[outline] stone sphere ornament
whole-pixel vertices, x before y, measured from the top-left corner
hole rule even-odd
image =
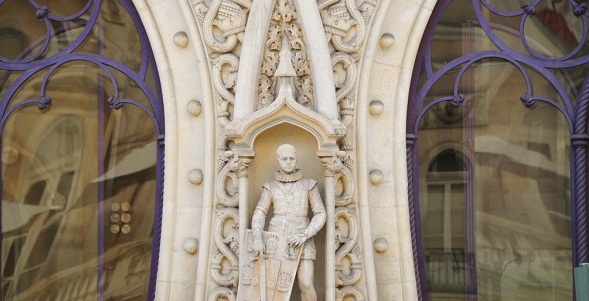
[[[375,170],[370,171],[369,176],[370,182],[375,185],[382,183],[384,179],[384,174],[381,170],[377,169],[373,169]]]
[[[384,110],[384,105],[382,101],[378,100],[374,100],[370,102],[369,107],[369,111],[371,115],[380,115]]]
[[[379,238],[374,241],[374,248],[377,253],[382,253],[386,252],[389,248],[389,243],[387,239],[383,238]]]
[[[383,49],[387,49],[392,47],[393,46],[395,41],[395,37],[390,33],[385,33],[381,36],[380,43],[380,44]]]
[[[202,111],[202,106],[199,100],[192,100],[187,103],[186,109],[189,113],[190,114],[196,117],[200,115]]]
[[[189,41],[188,36],[184,31],[179,31],[174,35],[173,40],[176,46],[183,48],[187,46]]]
[[[184,251],[188,254],[193,255],[197,254],[199,245],[198,239],[190,237],[185,240],[183,246]]]
[[[201,170],[199,169],[194,169],[190,171],[188,175],[188,179],[192,184],[199,185],[202,183],[203,179],[203,174]]]

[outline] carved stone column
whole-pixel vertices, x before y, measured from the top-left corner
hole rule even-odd
[[[229,168],[238,176],[238,186],[239,218],[239,271],[240,269],[239,275],[241,275],[242,263],[244,262],[245,246],[246,229],[250,223],[248,215],[249,209],[247,197],[248,195],[248,168],[254,156],[254,152],[250,150],[251,151],[235,151],[236,157],[231,163],[233,165]]]
[[[339,157],[345,156],[345,152],[336,151],[330,155],[319,155],[321,161],[325,167],[325,171],[324,175],[325,181],[325,204],[327,216],[326,221],[326,234],[325,253],[326,251],[325,286],[326,291],[325,300],[328,301],[335,301],[336,284],[335,277],[335,269],[336,265],[335,260],[335,187],[336,184],[335,179],[336,174],[340,172],[342,168],[342,163]]]

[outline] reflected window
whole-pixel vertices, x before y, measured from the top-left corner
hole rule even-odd
[[[58,0],[39,5],[31,1],[0,1],[0,83],[2,202],[1,300],[152,300],[154,296],[158,248],[154,241],[159,241],[162,194],[163,116],[157,71],[148,40],[132,2],[128,0],[86,1],[65,1]]]
[[[463,154],[452,149],[448,149],[443,151],[434,158],[427,169],[426,181],[427,191],[422,203],[422,236],[424,247],[425,268],[428,276],[428,286],[431,291],[443,292],[448,294],[464,292],[465,288],[465,272],[464,217],[465,213],[464,206],[464,165]]]
[[[412,229],[417,245],[415,258],[420,300],[573,300],[573,267],[587,261],[586,228],[586,173],[585,169],[586,143],[579,140],[587,134],[586,123],[589,83],[585,76],[589,71],[589,48],[587,40],[587,10],[568,1],[542,1],[532,3],[519,1],[476,1],[457,0],[438,2],[424,36],[416,62],[408,118],[407,147],[416,164],[408,165],[412,191],[410,201],[416,214],[412,217],[418,226]]]

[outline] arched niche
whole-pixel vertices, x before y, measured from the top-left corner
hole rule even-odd
[[[336,141],[345,136],[347,128],[339,121],[329,119],[325,116],[298,104],[292,97],[292,89],[284,79],[276,100],[270,105],[239,120],[235,120],[224,128],[227,139],[233,142],[228,153],[236,160],[232,165],[237,172],[239,190],[238,204],[239,211],[240,263],[245,262],[245,241],[246,229],[250,227],[251,217],[256,204],[261,185],[272,178],[276,169],[274,157],[276,147],[284,143],[290,143],[298,147],[297,154],[300,168],[308,168],[304,177],[314,178],[319,181],[324,180],[323,191],[323,199],[326,209],[326,225],[322,233],[317,237],[318,253],[315,273],[320,275],[322,266],[324,277],[315,277],[316,290],[327,295],[320,299],[335,300],[335,271],[331,271],[335,265],[335,245],[327,242],[335,241],[335,188],[334,175],[341,170],[342,163],[338,160],[342,155]],[[324,286],[319,278],[324,279]],[[309,141],[317,141],[314,145]]]
[[[274,127],[279,126],[284,123],[288,123],[306,131],[318,142],[317,150],[319,154],[332,152],[338,149],[337,144],[337,140],[345,136],[347,129],[342,123],[337,120],[330,120],[324,116],[312,110],[300,105],[287,93],[281,92],[275,101],[270,105],[249,115],[243,119],[233,121],[224,129],[227,137],[236,142],[232,149],[238,153],[244,153],[251,152],[254,141],[258,135]]]
[[[316,153],[318,146],[317,140],[312,134],[301,128],[288,123],[283,123],[270,128],[259,134],[254,141],[253,148],[256,154],[249,167],[248,172],[249,181],[248,198],[250,201],[250,215],[252,214],[263,185],[266,182],[274,179],[274,172],[279,168],[275,158],[276,147],[286,143],[291,144],[297,149],[297,165],[303,172],[303,177],[308,178],[312,178],[318,181],[322,192],[323,184],[323,178],[324,168]]]
[[[282,123],[271,127],[258,134],[253,142],[252,148],[255,152],[255,156],[248,169],[248,211],[247,216],[251,219],[254,210],[261,194],[263,183],[274,180],[274,174],[279,168],[275,158],[276,147],[286,143],[291,144],[297,149],[297,168],[301,168],[304,178],[311,178],[317,181],[324,205],[326,200],[324,184],[324,173],[325,169],[317,154],[318,146],[318,140],[309,132],[302,128],[289,123]],[[314,283],[318,296],[318,300],[325,300],[325,263],[326,229],[325,227],[314,237],[317,253],[317,258],[315,261],[315,279]],[[292,296],[299,296],[298,287],[295,281]],[[266,224],[271,219],[272,213],[266,219]]]

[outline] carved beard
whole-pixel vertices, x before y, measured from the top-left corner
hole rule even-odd
[[[284,172],[280,170],[275,173],[275,179],[280,182],[295,182],[301,179],[302,177],[302,172],[300,169],[296,169],[293,173],[289,174],[285,173]]]

